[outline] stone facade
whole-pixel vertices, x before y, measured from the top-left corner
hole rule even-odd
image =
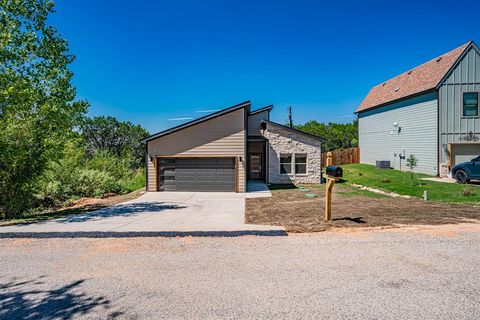
[[[268,123],[262,133],[268,140],[268,171],[267,182],[272,184],[307,183],[319,183],[321,170],[321,141],[304,134],[299,133],[285,127],[276,125],[272,123]],[[295,154],[307,154],[307,173],[303,174],[280,174],[280,154],[292,154],[292,168],[295,168]]]

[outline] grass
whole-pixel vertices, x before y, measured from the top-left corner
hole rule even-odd
[[[302,191],[301,188],[305,188],[310,191],[304,193],[304,194],[313,193],[318,195],[325,193],[325,184],[308,184],[304,185],[302,184],[297,185],[289,184],[278,184],[270,184],[269,188],[272,194],[282,192],[288,190],[295,190]],[[350,187],[345,181],[340,181],[335,185],[335,189],[337,193],[343,196],[362,196],[374,198],[384,198],[389,196],[375,193],[367,190],[363,190],[355,188]]]
[[[475,185],[467,185],[436,182],[432,181],[420,180],[421,185],[417,185],[411,186],[411,180],[410,173],[396,170],[378,169],[371,165],[361,164],[342,165],[344,172],[344,179],[348,182],[387,191],[419,198],[422,198],[424,191],[428,191],[428,199],[441,202],[465,204],[480,204],[480,187]],[[418,178],[431,177],[427,175],[417,174]]]
[[[449,203],[434,201],[425,201],[414,197],[410,198],[392,197],[359,189],[346,182],[339,182],[333,187],[332,214],[332,221],[324,222],[325,194],[325,185],[304,185],[313,193],[317,194],[317,197],[308,197],[300,188],[287,187],[281,188],[276,186],[272,186],[272,197],[246,199],[246,212],[245,219],[246,223],[284,226],[288,232],[315,232],[322,231],[337,227],[392,227],[404,225],[425,225],[454,224],[480,221],[480,210],[476,207],[470,205]]]

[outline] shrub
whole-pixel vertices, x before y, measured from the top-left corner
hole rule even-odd
[[[121,190],[121,186],[117,181],[110,173],[103,171],[92,169],[80,169],[75,177],[74,190],[75,195],[82,197],[100,197],[107,193],[119,193]]]
[[[125,193],[132,192],[141,189],[145,187],[146,183],[145,169],[138,169],[130,174],[122,180],[121,179],[120,184],[122,188],[122,192]]]
[[[475,193],[473,189],[469,186],[466,186],[462,187],[462,195],[468,197],[473,196]]]

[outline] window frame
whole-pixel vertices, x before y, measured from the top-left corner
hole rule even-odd
[[[480,116],[480,96],[479,91],[463,91],[460,98],[461,98],[461,110],[462,118],[467,118],[465,119],[472,118],[479,118]],[[464,105],[465,99],[465,94],[472,94],[472,93],[477,95],[477,111],[476,115],[465,115],[465,103]]]
[[[283,175],[293,175],[293,170],[291,169],[294,169],[293,164],[294,154],[292,153],[280,153],[279,162],[279,166],[280,174]],[[284,164],[290,164],[290,173],[288,172],[283,173],[282,170],[282,165],[286,165]],[[282,157],[286,157],[284,156],[290,156],[290,161],[289,163],[285,162],[282,162]]]
[[[295,175],[304,176],[308,175],[308,154],[306,153],[295,153],[294,156],[294,167],[293,165],[294,173]],[[297,173],[296,167],[297,163],[297,155],[300,156],[304,156],[305,159],[305,163],[301,163],[299,164],[305,165],[305,172],[303,173]]]

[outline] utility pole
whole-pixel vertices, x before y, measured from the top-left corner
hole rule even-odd
[[[292,128],[293,128],[292,112],[292,108],[290,105],[287,109],[288,113],[288,119],[287,119],[289,127]]]

